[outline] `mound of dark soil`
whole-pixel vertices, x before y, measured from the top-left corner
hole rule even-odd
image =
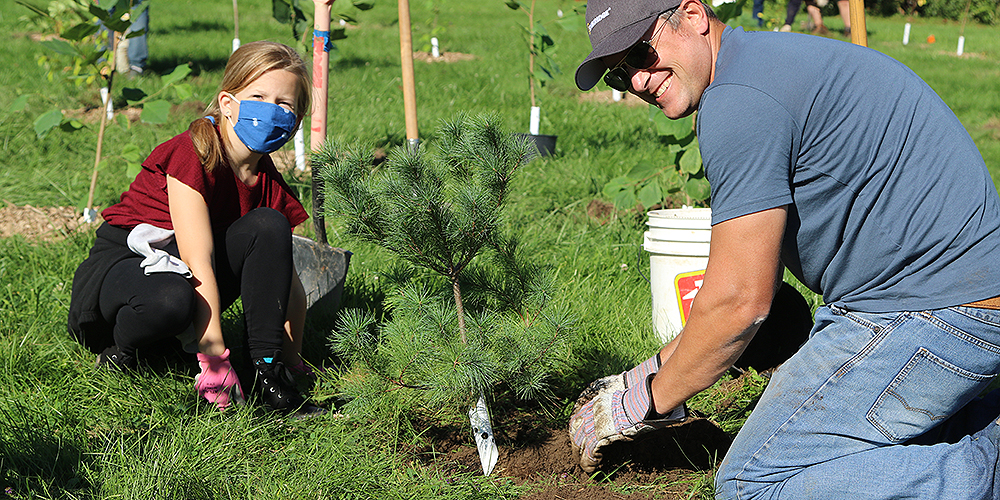
[[[492,474],[512,479],[518,484],[529,484],[532,492],[524,498],[540,500],[683,498],[692,480],[702,474],[708,475],[725,453],[731,441],[730,436],[708,419],[694,418],[682,424],[645,435],[636,441],[615,443],[605,449],[602,469],[591,477],[579,467],[579,457],[573,453],[567,429],[561,428],[539,427],[529,415],[520,414],[495,424],[500,457]],[[478,474],[482,471],[478,453],[469,430],[456,426],[428,428],[428,436],[433,445],[415,452],[421,462],[455,472]]]

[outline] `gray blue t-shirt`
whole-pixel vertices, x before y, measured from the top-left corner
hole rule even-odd
[[[982,157],[969,135],[945,103],[910,69],[879,52],[839,41],[813,36],[725,28],[713,81],[702,96],[696,127],[711,192],[713,224],[767,209],[789,205],[789,221],[782,248],[782,262],[808,287],[822,294],[826,303],[866,312],[917,311],[957,305],[1000,295],[1000,200]]]

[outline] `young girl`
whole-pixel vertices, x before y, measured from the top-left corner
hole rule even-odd
[[[128,369],[135,366],[136,349],[152,349],[163,340],[178,336],[189,352],[195,352],[201,369],[194,386],[200,395],[221,409],[243,401],[244,393],[232,367],[222,333],[220,315],[237,297],[241,297],[247,328],[246,345],[255,370],[255,385],[264,404],[277,411],[322,411],[305,403],[295,387],[291,371],[308,372],[300,357],[305,309],[305,294],[292,263],[292,228],[306,220],[307,215],[267,155],[281,147],[291,136],[309,107],[310,83],[304,62],[292,48],[272,42],[255,42],[241,46],[229,59],[220,89],[203,118],[193,121],[187,131],[156,147],[143,164],[143,168],[119,202],[101,213],[106,222],[98,229],[95,245],[74,276],[69,319],[69,331],[98,356],[98,364]]]

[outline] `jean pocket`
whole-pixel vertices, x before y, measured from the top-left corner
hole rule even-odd
[[[881,394],[867,414],[867,420],[892,442],[902,442],[919,435],[946,419],[980,393],[981,389],[997,374],[979,374],[959,367],[937,356],[925,348],[920,348]]]

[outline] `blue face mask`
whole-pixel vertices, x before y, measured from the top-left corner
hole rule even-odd
[[[276,151],[288,141],[296,125],[296,115],[283,107],[269,102],[248,100],[240,101],[231,96],[240,106],[238,117],[235,124],[227,117],[232,125],[237,136],[247,148],[256,153],[267,154]]]

